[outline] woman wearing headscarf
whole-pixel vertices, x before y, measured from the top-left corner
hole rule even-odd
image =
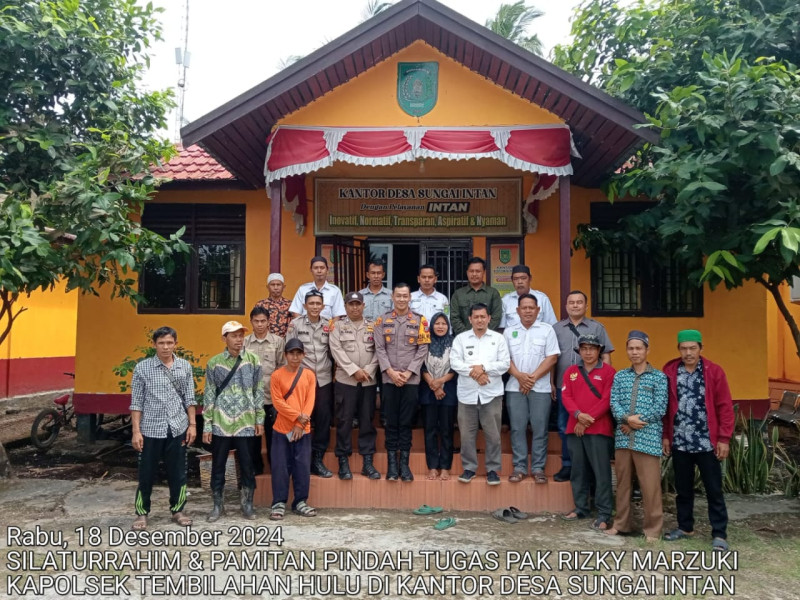
[[[453,436],[457,407],[456,384],[456,373],[450,368],[450,353],[454,337],[451,333],[450,323],[444,312],[438,312],[430,319],[431,339],[428,355],[423,365],[421,374],[424,383],[420,385],[420,403],[424,408],[426,461],[429,471],[426,479],[433,480],[438,479],[449,480],[453,456]]]

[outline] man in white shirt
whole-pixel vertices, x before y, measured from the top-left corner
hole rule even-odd
[[[385,270],[382,261],[376,259],[370,261],[367,266],[367,272],[366,274],[369,284],[358,293],[362,294],[364,307],[363,317],[373,322],[385,313],[391,311],[393,307],[392,292],[382,284],[385,277]]]
[[[512,268],[512,282],[516,290],[505,295],[502,300],[503,314],[501,319],[500,328],[507,328],[519,323],[519,317],[517,313],[518,300],[521,295],[528,294],[533,295],[536,299],[539,310],[537,321],[553,325],[558,321],[550,301],[546,294],[538,290],[531,289],[531,273],[529,267],[525,265],[517,265]]]
[[[326,321],[334,318],[338,318],[346,314],[341,290],[335,285],[328,282],[327,277],[329,269],[327,259],[321,256],[316,256],[311,259],[310,269],[314,280],[299,287],[289,308],[293,318],[306,315],[305,302],[306,294],[314,289],[322,293],[324,306],[320,318]]]
[[[451,351],[451,368],[459,374],[457,392],[459,402],[458,421],[461,438],[461,457],[464,470],[459,478],[459,482],[468,483],[475,477],[478,464],[477,459],[476,440],[479,423],[483,430],[486,443],[486,457],[487,483],[494,486],[500,483],[499,473],[501,469],[501,445],[500,440],[503,388],[502,375],[509,369],[510,355],[503,335],[489,329],[490,317],[487,305],[478,302],[471,307],[469,317],[472,329],[456,336]]]
[[[518,483],[528,475],[527,425],[530,421],[533,434],[531,445],[531,473],[536,483],[547,483],[547,478],[544,471],[547,454],[549,417],[551,405],[550,371],[556,363],[560,352],[557,338],[552,326],[537,320],[540,310],[533,294],[523,294],[519,297],[517,311],[519,322],[505,329],[503,335],[508,345],[511,358],[509,372],[511,376],[506,386],[508,411],[510,420],[513,461],[513,472],[509,479],[510,483]]]
[[[449,317],[450,311],[450,307],[449,302],[446,296],[435,289],[435,285],[437,281],[438,274],[432,265],[426,264],[419,268],[417,280],[419,284],[419,289],[411,294],[410,310],[424,316],[429,322],[434,314],[441,312]]]

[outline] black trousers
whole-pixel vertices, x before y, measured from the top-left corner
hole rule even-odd
[[[589,503],[590,489],[593,475],[595,482],[594,500],[598,518],[610,523],[613,509],[613,501],[611,477],[611,463],[614,438],[598,434],[588,434],[581,436],[573,434],[567,434],[567,440],[572,461],[571,474],[571,484],[576,512],[585,516],[589,516],[591,509]]]
[[[398,387],[390,383],[382,384],[382,405],[383,415],[386,419],[385,434],[386,451],[411,451],[413,421],[418,401],[418,385],[406,385]]]
[[[231,449],[236,449],[240,471],[240,482],[242,487],[255,489],[256,484],[251,451],[254,436],[230,437],[213,435],[211,445],[212,457],[211,490],[223,490],[225,485],[225,474],[228,455]]]
[[[355,386],[337,382],[334,385],[334,396],[336,409],[337,423],[336,436],[337,440],[335,452],[336,456],[350,456],[352,452],[352,425],[354,416],[359,419],[358,451],[362,456],[375,454],[377,433],[373,423],[374,419],[377,389],[375,385],[364,386],[360,383]]]
[[[433,404],[424,405],[424,424],[426,461],[428,469],[451,469],[453,456],[454,423],[456,418],[457,406],[445,406],[438,402]]]
[[[706,493],[708,508],[708,514],[712,529],[712,536],[726,539],[728,516],[722,488],[722,475],[721,464],[712,451],[696,453],[691,453],[673,449],[672,456],[675,477],[676,495],[676,503],[678,527],[683,531],[690,532],[694,531],[694,495],[695,465],[699,468],[701,477]]]
[[[330,430],[333,419],[333,382],[322,386],[316,386],[316,395],[314,408],[311,415],[312,421],[312,451],[322,453],[326,451],[330,443]]]
[[[186,436],[186,431],[173,437],[168,429],[166,438],[154,438],[143,436],[143,448],[138,457],[138,471],[139,481],[135,498],[135,510],[137,515],[148,515],[151,508],[151,496],[153,483],[158,471],[159,462],[163,459],[166,469],[170,495],[170,510],[174,514],[183,510],[186,503],[186,447],[184,443]]]
[[[271,404],[269,405],[264,405],[265,415],[263,436],[266,442],[267,464],[271,463],[272,428],[277,416],[277,412]],[[262,438],[259,436],[253,436],[252,441],[251,455],[256,476],[264,473],[264,462],[262,456]]]
[[[288,499],[290,478],[293,484],[294,497],[292,504],[292,508],[296,507],[299,502],[307,500],[309,495],[310,481],[311,441],[309,436],[305,435],[298,441],[290,442],[284,433],[272,431],[274,452],[271,463],[272,477],[273,505],[278,502],[286,502]]]

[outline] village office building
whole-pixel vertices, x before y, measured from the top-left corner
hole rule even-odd
[[[404,0],[183,129],[184,150],[160,174],[171,178],[144,211],[144,224],[165,235],[186,225],[185,239],[196,249],[190,262],[171,275],[149,268],[140,284],[149,304],[133,307],[126,300],[81,296],[78,317],[76,407],[85,413],[128,409],[128,396],[121,393],[111,368],[145,341],[145,330],[168,324],[178,329],[180,344],[207,357],[221,351],[220,324],[232,318],[245,321],[253,304],[267,295],[266,278],[271,271],[284,273],[290,299],[300,284],[310,280],[309,259],[321,253],[333,264],[330,277],[346,292],[363,288],[366,261],[374,256],[386,262],[387,286],[404,280],[415,288],[418,265],[432,263],[439,272],[438,290],[448,296],[466,281],[466,263],[473,254],[488,259],[490,283],[505,293],[511,290],[510,267],[521,262],[531,267],[534,288],[547,293],[558,314],[570,289],[582,289],[590,298],[589,315],[604,322],[616,347],[615,366],[625,366],[624,339],[630,328],[647,330],[652,342],[651,360],[657,367],[676,355],[676,332],[690,327],[704,332],[705,353],[727,370],[734,398],[764,412],[772,380],[800,380],[800,371],[788,334],[765,290],[753,284],[733,291],[692,288],[681,267],[651,268],[648,255],[619,251],[594,260],[571,248],[578,223],[612,226],[619,217],[642,208],[641,203],[608,203],[598,184],[655,133],[634,127],[645,120],[642,114],[433,0]]]

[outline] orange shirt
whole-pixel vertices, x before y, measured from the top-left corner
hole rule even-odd
[[[273,372],[270,385],[273,405],[278,414],[272,430],[282,434],[287,434],[298,424],[297,420],[300,414],[310,415],[314,408],[316,380],[314,373],[310,369],[305,368],[292,393],[287,401],[285,398],[298,372],[291,372],[284,366]],[[306,433],[310,433],[310,422],[303,427]]]

